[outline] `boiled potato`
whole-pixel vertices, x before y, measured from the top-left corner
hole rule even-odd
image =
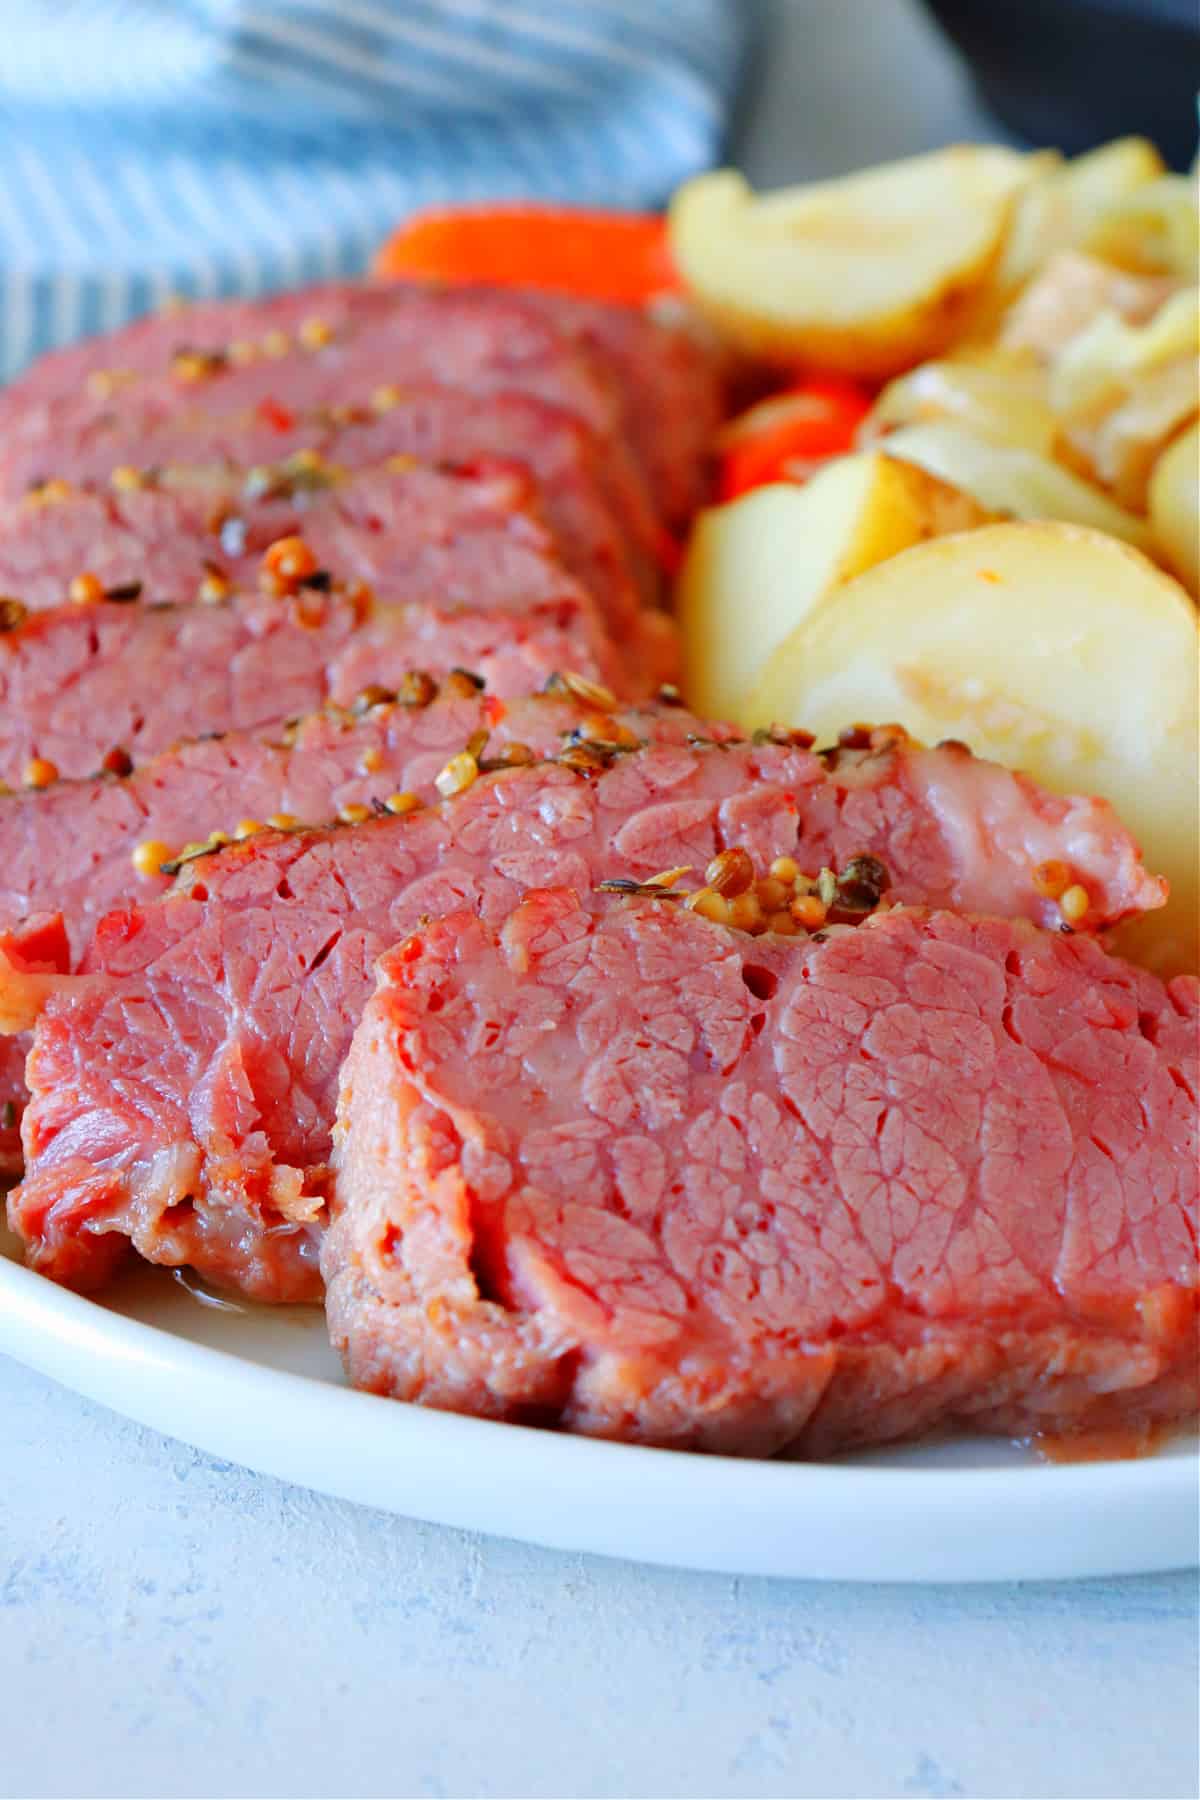
[[[949,358],[927,362],[890,383],[879,396],[862,430],[863,441],[875,441],[901,426],[942,419],[954,423],[991,441],[1018,446],[1045,456],[1052,455],[1059,428],[1047,398],[1047,373],[1031,352],[993,349],[960,353]]]
[[[1117,504],[1100,488],[1048,458],[1020,448],[991,443],[955,425],[940,423],[905,427],[885,439],[888,455],[913,462],[946,481],[952,482],[990,511],[1027,519],[1051,519],[1087,525],[1107,532],[1141,549],[1149,549],[1153,541],[1146,522]]]
[[[1149,481],[1148,496],[1151,530],[1164,559],[1196,597],[1200,595],[1200,426],[1193,424],[1190,430],[1178,437],[1158,459]]]
[[[1166,166],[1156,146],[1144,137],[1128,136],[1113,140],[1067,161],[1053,178],[1065,203],[1065,213],[1069,223],[1069,241],[1078,242],[1111,207],[1166,173]]]
[[[738,348],[782,363],[804,362],[865,377],[892,375],[952,344],[1001,251],[1013,202],[1030,177],[1028,158],[999,147],[957,146],[827,182],[756,196],[740,174],[727,169],[699,176],[676,192],[668,220],[673,256],[698,304]]]
[[[898,720],[921,739],[961,738],[978,753],[1027,770],[1053,790],[1107,796],[1143,846],[1148,866],[1172,881],[1170,904],[1129,927],[1126,948],[1164,972],[1197,966],[1197,619],[1184,590],[1140,555],[1101,533],[1062,524],[1005,522],[912,547],[829,595],[777,651],[747,710],[750,723],[800,724],[829,741],[847,722]]]
[[[974,502],[923,471],[874,451],[835,459],[803,487],[781,483],[764,486],[735,501],[703,512],[695,523],[679,583],[678,608],[683,631],[685,691],[692,706],[706,715],[739,718],[747,693],[773,649],[831,588],[927,536],[964,529],[988,517]]]

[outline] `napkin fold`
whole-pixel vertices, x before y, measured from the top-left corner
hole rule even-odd
[[[0,380],[42,350],[120,323],[173,295],[253,294],[362,270],[380,239],[412,209],[447,201],[529,196],[607,207],[658,206],[679,181],[719,159],[732,104],[755,34],[757,0],[4,0],[0,53]]]

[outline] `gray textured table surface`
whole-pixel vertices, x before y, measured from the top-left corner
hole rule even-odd
[[[1062,1585],[922,1590],[789,1584],[681,1574],[540,1552],[391,1519],[257,1478],[129,1424],[0,1358],[0,1795],[16,1797],[137,1797],[532,1796],[971,1796],[1193,1800],[1198,1788],[1200,1658],[1194,1576]],[[955,136],[985,133],[959,72],[901,0],[788,0],[775,8],[771,60],[741,155],[760,180],[831,171]]]

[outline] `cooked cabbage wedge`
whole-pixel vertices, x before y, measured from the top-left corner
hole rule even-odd
[[[1200,359],[1200,290],[1194,285],[1172,294],[1144,323],[1130,323],[1110,309],[1100,313],[1059,349],[1051,363],[1048,381],[1050,403],[1059,414],[1085,410],[1127,390],[1133,380],[1166,363],[1187,357]]]
[[[1059,520],[1094,527],[1148,552],[1154,543],[1146,521],[1124,508],[1083,477],[1042,455],[1017,447],[990,442],[958,426],[941,422],[905,427],[885,439],[888,455],[912,462],[964,490],[991,512],[1023,519]]]
[[[1146,511],[1149,474],[1161,451],[1195,416],[1200,405],[1200,294],[1195,287],[1176,292],[1144,324],[1131,324],[1109,311],[1099,315],[1055,354],[1048,372],[1048,394],[1060,422],[1059,455],[1079,471],[1108,489],[1120,504],[1137,512]]]
[[[684,681],[689,703],[702,713],[738,719],[750,689],[773,650],[830,589],[925,537],[968,528],[990,517],[972,500],[919,468],[875,451],[835,459],[803,487],[784,483],[766,485],[733,502],[706,510],[695,522],[678,587],[678,608],[684,644]]]
[[[1031,159],[1033,178],[1019,201],[997,274],[1000,285],[1017,286],[1028,280],[1053,252],[1086,243],[1106,214],[1165,173],[1165,166],[1157,149],[1145,138],[1128,136],[1066,161],[1050,152]]]
[[[1180,585],[1127,546],[1100,533],[1065,524],[1005,522],[914,546],[829,594],[777,651],[747,709],[750,724],[799,724],[829,740],[846,722],[897,720],[926,742],[957,737],[985,756],[1027,770],[1053,790],[1101,794],[1111,800],[1143,846],[1148,866],[1171,879],[1169,906],[1122,929],[1125,951],[1166,973],[1197,967],[1198,888],[1197,615]]]
[[[1050,360],[1100,316],[1109,312],[1133,324],[1144,323],[1155,315],[1179,284],[1171,277],[1134,275],[1076,251],[1055,253],[998,323],[998,341],[1004,347],[1031,351]]]
[[[887,377],[952,345],[1001,253],[1014,200],[1031,177],[1030,159],[1006,148],[963,144],[834,180],[756,196],[741,175],[728,169],[699,176],[679,189],[670,207],[669,224],[673,256],[698,304],[736,347],[787,364],[802,362],[866,377]]]
[[[1194,280],[1200,251],[1200,193],[1195,175],[1164,174],[1113,200],[1096,219],[1083,241],[1084,247],[1106,261],[1138,272],[1171,274],[1185,280]]]
[[[902,426],[944,420],[993,442],[1020,447],[1045,456],[1052,455],[1059,428],[1047,397],[1047,374],[1039,359],[1030,351],[991,348],[961,352],[949,358],[927,362],[892,382],[880,394],[860,434],[864,441],[873,441]]]

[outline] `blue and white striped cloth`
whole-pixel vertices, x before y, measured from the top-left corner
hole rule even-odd
[[[0,0],[0,381],[40,350],[119,323],[173,295],[249,294],[361,270],[381,237],[413,208],[448,200],[531,195],[613,207],[657,205],[678,181],[716,160],[753,31],[755,0]]]

